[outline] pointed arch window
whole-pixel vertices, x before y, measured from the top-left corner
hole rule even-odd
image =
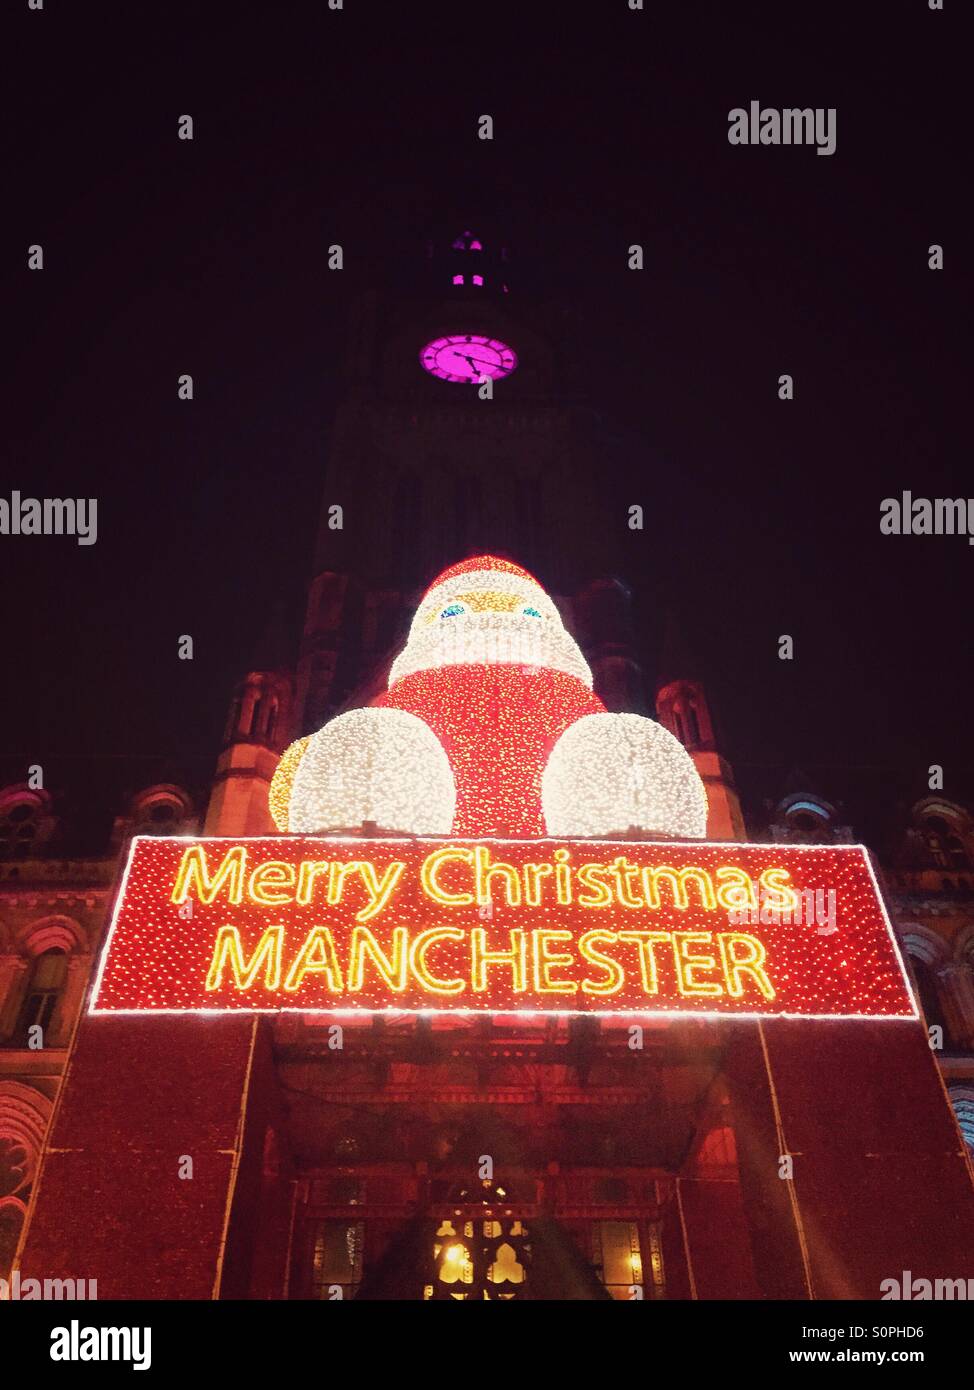
[[[477,287],[483,287],[485,280],[482,268],[468,276],[465,272],[469,265],[466,253],[483,251],[483,243],[468,230],[466,230],[452,242],[451,250],[455,253],[463,253],[463,259],[454,261],[454,265],[463,265],[464,270],[457,270],[452,273],[452,282],[454,286],[462,286],[471,285]],[[482,266],[481,260],[473,263]]]
[[[43,952],[34,959],[26,993],[21,1007],[15,1032],[15,1045],[26,1046],[33,1027],[40,1026],[46,1034],[66,984],[68,969],[68,958],[63,948],[53,947]]]
[[[964,845],[954,828],[942,815],[932,815],[925,818],[923,825],[923,834],[932,863],[938,867],[968,867],[968,858]]]
[[[452,249],[459,251],[479,251],[483,250],[482,242],[468,229],[463,232],[452,244]]]

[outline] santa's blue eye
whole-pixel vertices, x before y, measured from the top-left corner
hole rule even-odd
[[[541,612],[532,606],[524,606],[521,611],[525,615],[540,619],[542,618]]]
[[[440,618],[447,618],[462,615],[466,612],[465,606],[461,603],[451,603],[444,608],[440,614]]]

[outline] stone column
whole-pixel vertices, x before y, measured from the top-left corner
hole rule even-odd
[[[46,1042],[46,1046],[63,1047],[68,1045],[73,1021],[79,1012],[93,957],[89,955],[72,954],[68,960],[67,981],[54,1014]]]

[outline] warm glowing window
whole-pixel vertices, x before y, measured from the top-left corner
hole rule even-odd
[[[508,1196],[505,1188],[485,1180],[480,1193],[464,1190],[460,1195],[462,1203],[452,1215],[441,1220],[435,1227],[424,1293],[424,1299],[446,1301],[508,1301],[524,1298],[531,1252],[529,1233],[525,1225],[510,1210],[477,1212],[476,1206],[489,1207],[499,1198],[503,1201]]]
[[[643,1266],[638,1227],[636,1223],[627,1221],[601,1221],[594,1223],[593,1236],[593,1259],[599,1278],[615,1300],[632,1300],[634,1286],[643,1286]]]

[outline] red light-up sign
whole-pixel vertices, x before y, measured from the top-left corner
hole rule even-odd
[[[285,836],[242,840],[137,838],[132,845],[92,998],[91,1013],[295,1010],[302,1013],[439,1012],[649,1014],[893,1018],[917,1017],[902,962],[866,853],[861,846],[800,847],[775,845],[534,840],[411,840]]]

